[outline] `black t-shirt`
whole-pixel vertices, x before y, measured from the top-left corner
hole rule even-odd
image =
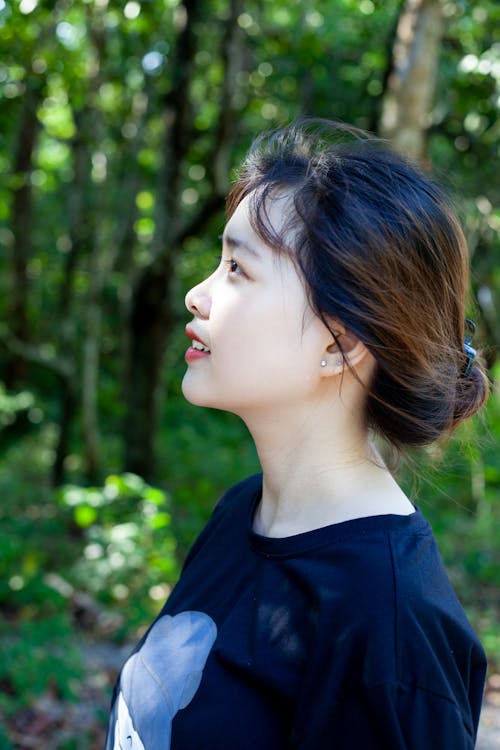
[[[182,574],[160,615],[123,668],[113,702],[107,750],[317,750],[321,748],[336,750],[473,750],[486,670],[485,655],[454,593],[440,559],[430,527],[418,511],[408,516],[382,515],[348,521],[285,538],[267,538],[252,532],[252,519],[262,492],[262,475],[256,475],[228,490],[188,555]]]

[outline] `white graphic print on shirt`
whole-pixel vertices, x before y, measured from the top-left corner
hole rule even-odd
[[[217,634],[217,629],[213,620],[205,613],[194,611],[186,611],[175,616],[165,615],[159,618],[150,630],[140,650],[129,658],[121,673],[119,691],[110,719],[110,728],[106,750],[170,750],[171,724],[176,713],[190,703],[200,684],[203,670]]]

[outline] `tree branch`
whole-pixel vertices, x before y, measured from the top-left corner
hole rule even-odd
[[[27,362],[40,365],[61,377],[70,378],[74,377],[74,368],[71,362],[66,359],[53,354],[46,353],[52,347],[43,345],[35,346],[30,344],[19,339],[10,331],[6,325],[0,325],[0,341],[9,351]]]

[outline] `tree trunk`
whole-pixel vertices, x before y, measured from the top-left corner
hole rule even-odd
[[[392,71],[388,78],[383,103],[380,127],[382,137],[390,139],[397,149],[414,160],[419,161],[425,159],[426,141],[426,131],[429,125],[437,79],[439,53],[444,24],[440,0],[406,0],[400,14],[393,51]]]
[[[104,283],[108,272],[114,266],[117,251],[100,233],[102,211],[106,201],[106,183],[102,182],[94,186],[96,205],[91,215],[90,206],[85,206],[86,224],[91,223],[92,227],[89,246],[89,271],[90,281],[84,320],[84,339],[82,349],[81,385],[82,407],[82,422],[85,459],[85,475],[88,482],[94,483],[101,481],[100,441],[101,443],[98,408],[98,393],[101,345],[102,301]],[[106,57],[106,42],[102,14],[98,11],[93,13],[87,5],[87,23],[88,35],[92,41],[94,56],[94,72],[90,82],[90,101],[94,100],[102,83],[102,73],[104,61]],[[98,144],[103,143],[105,130],[101,111],[92,106],[88,108],[88,130]]]
[[[159,406],[161,402],[160,393],[161,374],[164,358],[165,345],[173,323],[170,299],[172,272],[171,260],[168,255],[163,266],[159,262],[147,268],[140,278],[134,289],[132,304],[129,320],[128,365],[128,375],[126,385],[126,395],[127,411],[124,428],[125,442],[125,470],[134,472],[149,480],[152,478],[154,470],[155,440],[158,423]]]
[[[63,351],[71,351],[74,362],[78,362],[73,379],[62,381],[61,398],[61,419],[60,434],[53,474],[55,480],[60,481],[63,476],[64,458],[67,452],[71,423],[78,405],[76,394],[80,393],[85,478],[92,483],[100,481],[100,438],[98,408],[98,393],[102,309],[102,291],[106,272],[113,266],[116,250],[105,241],[101,242],[97,228],[102,225],[99,214],[105,199],[105,188],[103,184],[92,187],[96,197],[96,207],[91,205],[90,158],[90,144],[103,142],[104,136],[101,112],[91,104],[102,82],[101,72],[106,52],[104,31],[101,14],[87,7],[87,31],[93,44],[94,62],[86,104],[74,116],[77,132],[73,142],[74,179],[68,202],[70,247],[66,257],[64,280],[59,306],[62,320],[60,342]],[[83,254],[88,255],[89,288],[83,315],[83,342],[77,341],[74,316],[69,315],[73,300],[74,273]]]
[[[97,246],[92,252],[90,272],[91,276],[90,287],[86,310],[84,339],[82,353],[82,383],[81,387],[82,403],[82,423],[85,452],[85,476],[88,482],[94,483],[100,481],[100,437],[98,413],[98,391],[100,348],[101,317],[101,297],[102,281],[98,267],[99,259],[95,257],[98,253]]]
[[[213,151],[206,161],[209,165],[207,177],[213,192],[187,226],[182,224],[182,214],[179,202],[184,164],[193,137],[192,108],[189,92],[196,50],[194,26],[202,10],[201,0],[191,0],[183,3],[187,14],[184,27],[179,36],[175,57],[171,60],[172,86],[164,101],[166,127],[163,166],[158,194],[155,237],[153,244],[154,260],[142,273],[133,290],[128,326],[129,334],[126,371],[125,468],[151,480],[155,462],[155,442],[162,400],[161,377],[167,341],[173,327],[174,317],[171,302],[175,260],[183,239],[193,231],[202,227],[218,209],[222,209],[227,186],[230,143],[234,137],[234,119],[228,114],[233,110],[234,82],[241,54],[241,46],[235,45],[235,35],[239,34],[237,19],[242,7],[242,0],[232,0],[222,40],[222,57],[224,68],[224,78],[221,90],[221,106],[217,131],[214,136]]]
[[[132,106],[133,122],[136,128],[136,133],[131,143],[121,151],[121,163],[118,179],[120,183],[120,205],[122,209],[121,215],[117,218],[116,231],[112,242],[117,251],[114,267],[114,271],[122,272],[126,278],[125,284],[132,280],[131,269],[134,269],[133,253],[137,240],[134,229],[134,225],[138,215],[136,200],[141,184],[141,174],[137,165],[140,150],[144,144],[145,127],[151,98],[148,88],[135,95]]]
[[[154,467],[154,443],[158,421],[159,405],[159,386],[166,342],[171,326],[171,286],[173,263],[173,239],[179,219],[179,191],[183,161],[188,149],[192,128],[189,89],[196,49],[194,25],[200,10],[201,0],[190,0],[184,3],[185,21],[178,38],[175,54],[171,60],[172,86],[164,101],[165,142],[163,149],[164,158],[159,183],[153,248],[154,260],[140,275],[133,289],[128,329],[129,337],[127,352],[126,396],[127,412],[124,428],[125,438],[125,468],[150,480]]]
[[[73,113],[76,127],[76,134],[72,142],[72,155],[74,178],[69,190],[68,201],[68,222],[69,248],[65,254],[63,268],[63,280],[58,307],[58,312],[60,321],[58,349],[73,361],[74,366],[71,375],[67,377],[61,376],[59,391],[59,430],[52,473],[52,481],[55,487],[64,482],[64,461],[70,450],[70,441],[71,429],[79,404],[77,396],[76,372],[80,373],[80,368],[76,368],[78,342],[76,336],[76,325],[75,316],[71,314],[74,290],[74,277],[79,261],[89,246],[89,222],[86,209],[89,183],[90,156],[88,146],[87,124],[90,119],[90,112],[85,108]]]
[[[11,224],[14,238],[12,248],[12,283],[10,307],[11,333],[21,341],[27,341],[29,337],[28,322],[28,297],[29,287],[27,269],[31,250],[32,202],[31,174],[33,167],[33,156],[40,125],[36,113],[36,109],[40,98],[39,87],[32,87],[29,79],[22,107],[19,128],[19,136],[13,163],[13,171],[17,184],[13,190],[12,213]],[[4,377],[7,388],[12,388],[27,377],[27,361],[21,357],[14,355],[7,364]]]
[[[65,479],[65,460],[69,452],[70,434],[72,425],[77,407],[77,398],[73,386],[74,378],[62,375],[60,376],[59,397],[59,429],[54,461],[52,466],[51,475],[51,481],[54,488],[62,485]]]

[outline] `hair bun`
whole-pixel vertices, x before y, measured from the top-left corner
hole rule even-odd
[[[453,418],[452,429],[455,429],[464,420],[472,416],[482,408],[488,398],[489,390],[489,383],[482,362],[476,358],[473,363],[471,368],[467,371],[458,379],[456,389],[456,397]]]

